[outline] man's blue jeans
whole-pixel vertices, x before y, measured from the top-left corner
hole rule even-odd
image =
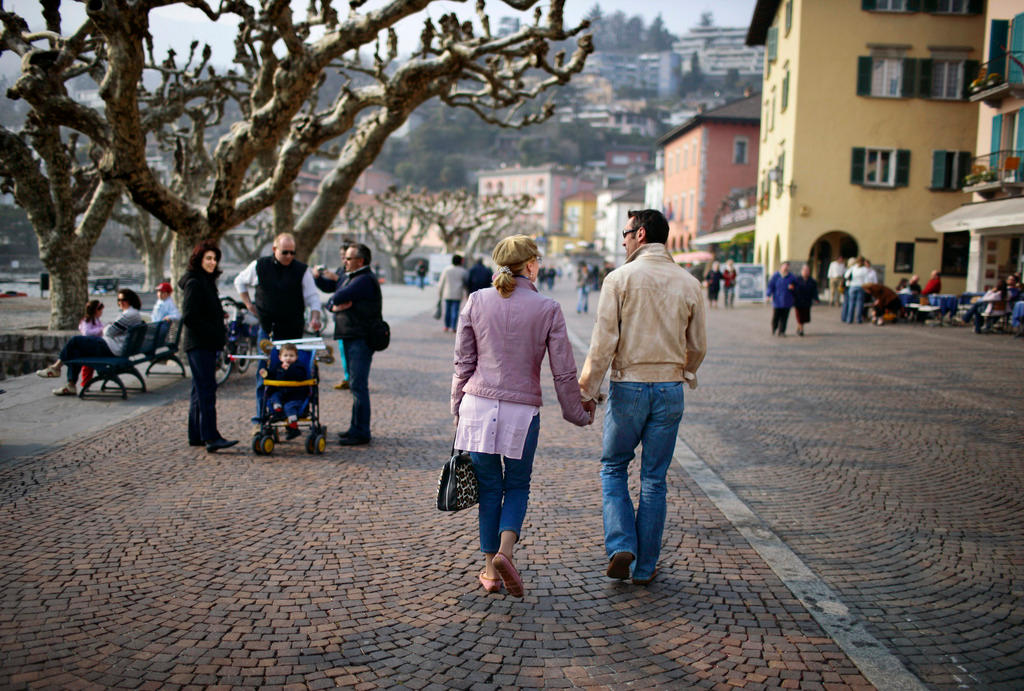
[[[584,313],[588,312],[589,292],[589,288],[586,286],[580,286],[577,290],[577,296],[578,296],[576,309],[577,313]]]
[[[470,453],[478,480],[479,494],[479,531],[481,551],[486,554],[498,553],[500,545],[500,535],[503,531],[510,530],[520,537],[528,502],[534,457],[539,437],[539,413],[533,419],[528,430],[521,459],[504,459],[504,473],[502,459],[499,454]]]
[[[863,323],[864,289],[859,286],[849,287],[846,293],[846,301],[844,304],[842,318],[844,322],[851,323],[855,321],[858,323]]]
[[[368,380],[373,353],[363,338],[343,339],[345,357],[349,370],[350,389],[353,397],[353,402],[348,436],[353,438],[370,440],[371,436],[370,432],[371,410],[370,399],[368,389]]]
[[[446,327],[454,331],[457,329],[458,320],[459,314],[460,300],[449,300],[445,299],[445,305],[444,322]]]
[[[636,556],[633,568],[632,578],[645,579],[653,575],[659,557],[666,514],[666,476],[674,451],[678,429],[684,410],[683,382],[611,382],[608,405],[604,420],[602,465],[603,513],[607,558],[619,552],[629,552]],[[637,446],[642,442],[640,478],[641,484],[638,506],[635,512],[628,488],[628,470]]]

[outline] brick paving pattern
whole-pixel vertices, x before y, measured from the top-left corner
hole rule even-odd
[[[479,586],[475,511],[444,515],[433,508],[436,477],[453,432],[447,409],[452,341],[429,316],[393,324],[392,347],[376,359],[371,380],[374,441],[368,448],[330,448],[324,457],[306,455],[301,439],[279,445],[272,457],[256,457],[243,445],[214,456],[184,445],[185,400],[38,457],[17,459],[0,470],[0,688],[160,688],[268,685],[291,688],[808,688],[870,688],[855,666],[708,498],[679,469],[670,473],[668,526],[658,580],[645,589],[605,579],[598,470],[599,427],[578,429],[562,421],[548,383],[531,502],[517,559],[528,588],[525,599],[485,594]],[[841,327],[834,311],[817,310],[807,339],[769,337],[767,310],[747,307],[711,315],[712,354],[701,372],[701,389],[689,395],[681,434],[929,687],[1011,688],[1022,679],[1022,520],[1021,341],[925,327]],[[219,392],[222,433],[245,438],[253,397],[250,380],[233,379]],[[333,435],[348,417],[350,396],[331,388],[338,374],[335,364],[324,371],[323,418]],[[587,340],[590,318],[574,314],[568,283],[559,289],[571,328]]]
[[[710,313],[711,356],[701,371],[699,394],[689,397],[682,435],[696,452],[823,579],[913,673],[934,688],[1021,688],[1024,683],[1024,442],[1024,341],[1004,335],[976,336],[969,329],[952,327],[843,325],[836,309],[816,308],[806,337],[772,338],[768,309],[749,308]]]

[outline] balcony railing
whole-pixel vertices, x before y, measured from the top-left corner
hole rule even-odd
[[[1008,97],[1020,98],[1024,93],[1024,52],[1018,51],[1009,51],[1002,56],[982,64],[979,69],[978,75],[970,84],[968,88],[969,97],[971,101],[984,101],[990,103],[997,103]]]
[[[1003,150],[982,155],[974,158],[969,172],[964,179],[963,192],[976,192],[987,198],[991,198],[1001,191],[1014,195],[1020,194],[1024,188],[1024,150]]]

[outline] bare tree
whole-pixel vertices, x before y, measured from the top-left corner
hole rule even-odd
[[[115,210],[111,219],[128,228],[125,236],[138,252],[143,261],[145,273],[142,290],[151,291],[165,277],[164,268],[166,257],[174,235],[169,227],[156,221],[150,214],[136,205],[133,211],[123,208]]]
[[[528,195],[507,196],[497,195],[478,197],[465,189],[443,192],[428,196],[409,199],[407,203],[413,214],[420,218],[424,225],[435,228],[447,252],[463,251],[466,255],[473,255],[481,245],[509,234],[518,227],[524,227],[522,214],[533,204],[533,198]]]
[[[252,219],[254,228],[237,228],[233,229],[223,236],[222,241],[232,252],[236,259],[246,264],[258,258],[263,247],[272,242],[277,233],[274,221],[265,214],[260,214]]]
[[[10,51],[22,56],[22,75],[8,91],[8,98],[17,99],[29,94],[48,103],[47,109],[30,109],[20,133],[0,126],[0,191],[13,194],[16,203],[25,210],[36,233],[40,258],[50,275],[51,291],[50,329],[74,329],[88,298],[88,263],[90,254],[123,190],[116,180],[101,181],[97,165],[110,131],[71,100],[66,84],[70,80],[102,69],[101,59],[82,61],[79,56],[95,47],[88,25],[71,37],[60,39],[59,1],[43,1],[46,30],[37,34],[29,33],[27,22],[0,7],[0,53]],[[61,123],[67,116],[82,120],[81,134],[62,132]],[[33,41],[42,41],[47,48],[33,49]],[[51,117],[56,110],[65,114],[65,118]]]
[[[163,99],[173,104],[185,97],[203,99],[229,94],[241,104],[241,115],[209,155],[214,173],[202,205],[163,185],[147,163],[144,124],[150,115],[138,93],[146,61],[143,46],[153,3],[127,3],[116,0],[90,0],[87,15],[103,37],[110,60],[102,88],[106,117],[120,135],[112,141],[102,169],[107,179],[123,181],[131,197],[189,241],[221,237],[230,228],[286,199],[275,211],[288,216],[292,186],[306,159],[336,139],[340,145],[335,167],[321,183],[317,197],[293,222],[300,258],[306,258],[335,219],[360,173],[372,163],[386,140],[419,105],[436,96],[449,106],[470,108],[488,123],[520,128],[551,116],[551,107],[528,109],[526,104],[579,72],[592,48],[588,35],[580,37],[574,55],[548,55],[548,43],[579,35],[587,23],[568,29],[563,26],[563,0],[551,1],[546,16],[537,8],[534,23],[508,36],[493,37],[483,1],[477,1],[478,28],[449,13],[437,25],[426,19],[417,56],[399,60],[395,24],[423,10],[436,0],[393,0],[376,9],[358,13],[359,1],[343,20],[329,2],[311,3],[305,20],[297,21],[285,0],[264,0],[258,9],[247,3],[225,0],[216,11],[204,0],[187,1],[214,21],[233,14],[239,21],[234,70],[222,75],[208,67],[205,73],[176,83],[183,96]],[[326,71],[337,70],[348,79],[335,95],[321,92]],[[517,11],[530,8],[539,0],[502,0]],[[364,60],[361,49],[370,46],[370,57]]]
[[[377,197],[375,204],[346,204],[343,212],[345,224],[350,228],[365,231],[379,249],[388,254],[390,281],[399,283],[403,282],[405,261],[420,246],[428,228],[413,211],[413,200],[425,197],[427,193],[392,188]]]
[[[176,232],[172,255],[172,277],[179,273],[190,248],[200,239],[221,239],[227,231],[265,209],[273,209],[276,229],[294,228],[300,257],[306,259],[336,218],[361,172],[373,162],[387,138],[423,103],[436,97],[448,106],[468,108],[490,124],[520,128],[546,119],[554,111],[550,103],[530,108],[535,99],[579,73],[593,48],[584,23],[570,29],[563,25],[563,0],[551,0],[546,13],[535,8],[534,22],[507,36],[492,36],[483,0],[476,2],[477,26],[452,14],[424,22],[419,50],[412,58],[398,58],[396,26],[438,0],[389,0],[375,9],[360,13],[361,0],[349,2],[351,9],[343,19],[329,0],[311,3],[304,19],[296,19],[287,0],[222,0],[216,10],[207,0],[144,2],[90,0],[86,5],[88,19],[69,37],[61,32],[60,0],[42,0],[48,31],[33,35],[19,16],[0,10],[4,28],[2,47],[23,56],[21,76],[7,95],[23,99],[31,107],[23,133],[0,132],[0,172],[14,180],[15,197],[39,229],[48,227],[46,215],[63,222],[79,217],[70,208],[57,211],[53,200],[40,201],[51,185],[35,161],[42,159],[51,179],[62,173],[68,182],[54,181],[57,188],[70,186],[72,160],[60,128],[79,133],[89,140],[89,166],[79,166],[76,179],[91,181],[93,197],[77,193],[72,199],[92,199],[76,230],[60,229],[61,243],[89,244],[67,252],[40,236],[40,254],[53,268],[55,294],[53,324],[70,324],[86,294],[85,269],[93,226],[101,226],[123,185],[135,202]],[[181,3],[202,11],[210,21],[237,18],[236,53],[231,69],[220,72],[209,63],[210,49],[193,46],[182,65],[173,52],[159,63],[153,54],[149,14],[155,7]],[[309,156],[327,153],[335,157],[335,168],[322,180],[315,200],[295,217],[291,197],[295,180]],[[185,186],[163,181],[149,155],[151,145],[174,142],[176,175],[189,181]],[[99,86],[103,109],[73,100],[64,85],[71,78],[88,74]],[[570,58],[562,52],[549,56],[549,44],[575,37],[578,45]],[[337,72],[345,81],[335,94],[323,92],[326,74]],[[531,8],[540,0],[503,0],[499,3],[519,11]],[[57,257],[76,257],[83,266],[67,267]],[[234,121],[215,136],[206,136],[212,127],[225,124]],[[237,113],[225,119],[227,104],[237,104]],[[64,295],[69,280],[76,280],[74,292]],[[35,155],[23,142],[34,140]],[[63,162],[53,159],[63,147]]]

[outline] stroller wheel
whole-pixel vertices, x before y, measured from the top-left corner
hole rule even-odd
[[[262,450],[261,437],[257,435],[252,437],[252,441],[251,446],[254,453],[258,455],[262,455]]]
[[[318,455],[323,454],[327,445],[326,436],[322,434],[312,434],[307,438],[306,445],[306,449],[308,453]]]
[[[274,437],[267,435],[259,437],[260,453],[265,455],[269,455],[273,453],[275,442]]]

